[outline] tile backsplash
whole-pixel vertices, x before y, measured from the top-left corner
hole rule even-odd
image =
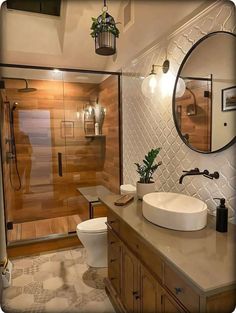
[[[150,71],[152,64],[162,64],[166,56],[166,51],[171,64],[171,69],[175,76],[184,57],[192,45],[208,33],[221,30],[235,32],[234,4],[229,1],[222,1],[205,10],[173,33],[164,41],[157,42],[153,47],[123,67],[122,93],[123,117],[123,169],[124,183],[130,183],[135,185],[138,178],[134,162],[141,162],[148,150],[155,147],[161,147],[162,149],[158,157],[163,163],[154,175],[157,191],[168,191],[184,193],[202,199],[207,203],[209,209],[212,213],[218,203],[211,198],[218,197],[225,197],[227,205],[230,209],[229,213],[231,217],[236,211],[236,162],[235,158],[236,152],[236,144],[221,152],[210,154],[201,154],[188,148],[179,137],[174,124],[172,113],[172,95],[152,102],[143,96],[141,89],[142,80]],[[181,186],[178,182],[183,170],[188,170],[197,166],[202,170],[207,169],[211,172],[219,171],[221,177],[217,180],[212,180],[199,176],[186,177]]]

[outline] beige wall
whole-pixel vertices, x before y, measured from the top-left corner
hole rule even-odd
[[[166,34],[169,30],[174,28],[188,16],[194,16],[202,5],[206,6],[215,0],[190,0],[186,1],[166,0],[160,0],[156,1],[150,0],[141,1],[137,0],[133,0],[134,16],[134,23],[125,31],[123,31],[123,6],[128,1],[122,0],[108,1],[109,13],[119,22],[118,27],[121,31],[119,39],[117,41],[117,54],[110,57],[105,57],[94,54],[94,40],[90,37],[91,17],[96,17],[101,13],[102,1],[98,0],[62,0],[61,17],[56,17],[45,15],[13,10],[7,10],[5,4],[1,11],[1,16],[2,54],[1,61],[5,63],[41,65],[60,67],[72,67],[102,70],[106,69],[115,70],[119,69],[124,64],[156,39]]]

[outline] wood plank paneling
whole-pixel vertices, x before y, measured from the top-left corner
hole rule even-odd
[[[119,193],[120,177],[120,164],[119,155],[120,151],[119,142],[119,111],[118,84],[118,80],[117,76],[110,76],[100,84],[99,89],[99,102],[102,106],[106,108],[106,116],[104,120],[103,133],[106,137],[106,141],[104,166],[102,174],[102,184],[115,193]]]

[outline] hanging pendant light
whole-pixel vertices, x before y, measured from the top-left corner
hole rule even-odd
[[[108,56],[108,55],[112,55],[116,53],[116,39],[119,35],[119,31],[117,27],[116,28],[116,23],[114,19],[107,11],[108,11],[108,7],[106,3],[106,0],[104,0],[104,5],[102,10],[102,14],[100,15],[96,18],[92,18],[93,23],[92,24],[91,28],[92,32],[91,35],[95,40],[95,50],[96,54]]]

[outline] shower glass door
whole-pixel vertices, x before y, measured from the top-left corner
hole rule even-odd
[[[119,192],[120,179],[119,108],[119,80],[117,75],[106,75],[98,73],[82,73],[74,70],[70,71],[47,70],[11,67],[1,67],[1,78],[5,83],[5,89],[2,96],[3,100],[1,108],[2,117],[1,126],[1,138],[4,181],[6,220],[8,227],[8,242],[13,243],[20,241],[47,238],[75,233],[77,224],[89,218],[89,204],[79,188],[88,187],[96,190],[97,186],[115,193]],[[106,216],[106,211],[97,204],[95,216]]]
[[[33,239],[54,234],[63,233],[66,229],[61,221],[52,218],[64,216],[67,212],[67,204],[63,172],[65,172],[65,137],[63,133],[62,124],[65,116],[62,73],[58,72],[41,70],[12,68],[3,68],[2,73],[5,83],[5,122],[4,127],[14,131],[6,131],[8,138],[2,138],[3,154],[4,160],[3,167],[6,174],[4,183],[6,198],[7,223],[13,223],[13,229],[9,231],[8,241]],[[12,158],[9,158],[8,152],[13,152]]]

